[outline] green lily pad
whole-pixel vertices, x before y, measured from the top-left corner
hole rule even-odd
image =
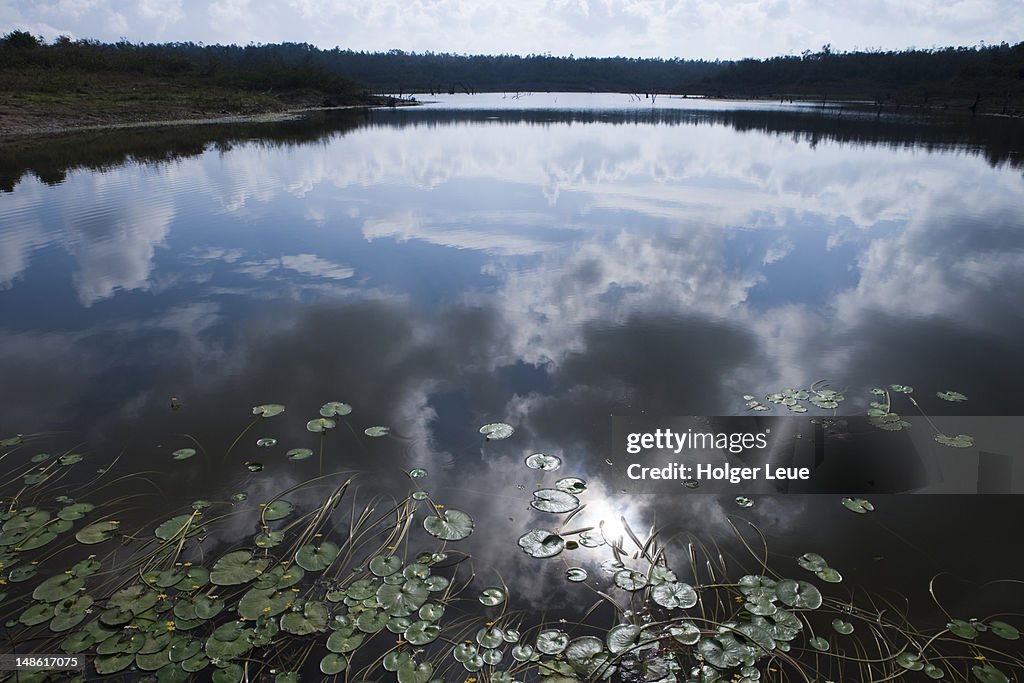
[[[370,609],[359,614],[355,621],[356,628],[365,633],[370,634],[378,633],[386,627],[391,619],[391,615],[385,612],[374,609]]]
[[[507,597],[507,593],[503,588],[497,587],[489,587],[483,589],[479,597],[480,603],[486,606],[496,606],[506,601]]]
[[[943,434],[936,434],[934,437],[935,441],[946,446],[957,448],[968,448],[974,445],[974,437],[967,435],[960,434],[955,436],[950,436]]]
[[[976,638],[978,632],[972,624],[966,621],[958,619],[954,619],[947,624],[947,629],[953,634],[965,639],[972,640]]]
[[[330,429],[336,427],[336,422],[332,419],[324,417],[319,418],[308,421],[306,427],[308,431],[315,433],[323,433]]]
[[[672,637],[679,642],[685,645],[695,645],[701,638],[701,630],[695,625],[689,622],[681,622],[676,625],[669,628],[669,632]]]
[[[434,515],[427,516],[423,522],[423,528],[431,535],[446,541],[458,541],[466,538],[473,532],[474,524],[472,517],[466,513],[456,509],[451,508],[443,511],[440,516]]]
[[[641,631],[640,627],[632,624],[619,624],[608,631],[606,638],[606,644],[609,651],[613,654],[619,654],[631,648],[639,642]]]
[[[418,612],[420,619],[430,622],[436,622],[443,616],[445,609],[443,605],[432,603],[427,603],[420,608]]]
[[[901,393],[909,394],[913,392],[913,388],[911,386],[898,384],[891,384],[891,389],[896,392]]]
[[[628,591],[634,591],[639,590],[647,586],[648,582],[647,576],[643,573],[629,569],[622,569],[614,574],[613,581],[618,587]]]
[[[305,602],[302,612],[287,612],[281,619],[281,629],[291,634],[302,636],[326,630],[328,618],[327,608],[323,603],[315,601]]]
[[[210,581],[216,585],[224,586],[244,584],[254,579],[262,573],[269,563],[269,559],[253,559],[252,552],[245,550],[239,550],[228,553],[215,563],[210,575]]]
[[[276,439],[268,437],[259,438],[256,442],[257,447],[267,448],[272,447],[278,443]]]
[[[232,495],[230,499],[232,503],[240,503],[246,501],[248,498],[248,494],[243,491]]]
[[[294,505],[290,502],[286,500],[278,499],[265,506],[262,513],[262,517],[264,521],[276,521],[287,517],[294,509]]]
[[[352,413],[353,409],[351,405],[336,401],[332,401],[324,404],[320,409],[320,414],[324,417],[344,416]]]
[[[548,558],[558,555],[564,548],[565,542],[562,537],[549,531],[540,529],[532,529],[521,537],[518,541],[518,545],[528,554],[536,558]]]
[[[558,480],[555,484],[555,488],[561,491],[572,494],[577,495],[584,492],[587,487],[586,483],[584,480],[574,477],[566,477]]]
[[[561,464],[561,459],[556,456],[539,453],[535,453],[528,456],[525,460],[526,467],[537,470],[548,471],[557,470]]]
[[[232,664],[224,668],[214,671],[212,677],[213,683],[241,683],[244,673],[241,666],[237,664]],[[238,654],[243,654],[244,652]]]
[[[47,622],[54,616],[54,605],[44,603],[42,604],[36,604],[31,606],[21,613],[18,621],[27,626],[33,626]]]
[[[83,517],[94,509],[94,505],[86,503],[76,503],[66,506],[59,511],[57,515],[60,519],[71,521],[79,519]]]
[[[988,626],[992,633],[1001,638],[1008,640],[1018,640],[1020,637],[1020,633],[1017,628],[1005,622],[997,620],[988,622]]]
[[[344,656],[334,653],[330,653],[322,658],[319,666],[322,673],[326,675],[335,675],[344,672],[348,666],[348,661]]]
[[[58,574],[47,579],[37,586],[31,595],[34,599],[46,602],[58,602],[78,593],[85,583],[83,579],[70,574]]]
[[[837,618],[832,620],[832,624],[833,628],[836,632],[844,635],[848,635],[854,632],[854,625],[851,623]]]
[[[414,623],[405,631],[404,637],[410,644],[418,646],[425,645],[438,639],[441,632],[439,626],[429,621],[422,620]]]
[[[384,610],[391,616],[407,616],[420,608],[427,600],[429,593],[423,580],[412,578],[399,585],[389,584],[382,585],[377,591],[376,596],[377,600]]]
[[[195,526],[197,515],[179,515],[168,520],[159,525],[154,532],[157,538],[166,541],[178,538],[183,535],[189,535],[199,529]]]
[[[738,496],[734,499],[737,505],[742,508],[751,508],[754,504],[753,500],[746,496]]]
[[[867,500],[862,498],[844,497],[842,501],[843,506],[852,511],[861,514],[873,511],[875,507]]]
[[[327,649],[334,653],[341,654],[356,650],[362,643],[364,638],[364,634],[359,632],[352,632],[351,629],[341,629],[333,632],[327,640],[326,645]]]
[[[244,464],[247,470],[251,472],[260,472],[264,469],[264,465],[260,462],[256,461],[246,461]]]
[[[135,659],[134,653],[116,653],[96,657],[93,663],[98,674],[105,675],[109,675],[123,670],[133,663]]]
[[[119,525],[117,521],[108,520],[94,523],[85,527],[78,532],[75,537],[79,542],[87,545],[96,544],[106,540],[110,538],[114,531],[116,531]]]
[[[968,400],[964,394],[954,391],[947,391],[945,392],[936,392],[936,396],[943,400],[951,402],[963,402]]]
[[[816,572],[829,567],[826,561],[822,556],[815,553],[805,553],[798,558],[797,561],[798,565],[809,571]]]
[[[313,456],[313,451],[308,448],[295,448],[286,452],[286,456],[291,460],[303,460]]]
[[[821,594],[815,586],[807,582],[788,579],[779,582],[774,588],[780,601],[788,606],[806,609],[816,609],[820,607],[823,600]]]
[[[69,466],[77,463],[82,461],[83,457],[81,454],[68,454],[60,456],[57,460],[58,464],[62,466]]]
[[[488,423],[479,428],[479,433],[484,435],[487,440],[501,440],[510,437],[514,432],[514,428],[510,425],[500,422]]]
[[[374,575],[383,577],[393,574],[401,568],[402,562],[400,558],[396,556],[391,555],[389,556],[376,556],[369,561],[369,569]]]
[[[986,663],[983,665],[977,665],[972,667],[972,674],[982,683],[1009,683],[1008,677],[1000,670],[991,664]]]
[[[275,547],[284,541],[285,535],[283,531],[275,531],[261,532],[254,537],[254,544],[260,548],[268,548]]]
[[[569,641],[568,635],[563,631],[556,629],[549,629],[540,632],[537,638],[536,645],[537,650],[549,655],[555,655],[564,651],[568,645]]]
[[[702,638],[697,645],[697,650],[711,666],[722,669],[738,666],[748,654],[748,648],[741,644],[735,637],[730,637],[727,633],[714,638]]]
[[[836,570],[830,567],[826,567],[815,572],[815,575],[822,580],[831,583],[840,583],[842,580],[842,575]]]
[[[252,407],[252,414],[265,418],[274,416],[283,413],[285,410],[285,406],[280,404],[264,404]]]
[[[363,430],[366,436],[377,438],[386,436],[391,432],[390,428],[385,426],[372,426]]]
[[[172,458],[176,460],[182,460],[187,459],[192,457],[197,453],[196,449],[190,448],[184,448],[176,450],[172,453]]]
[[[668,609],[688,609],[693,607],[697,604],[698,598],[696,591],[691,585],[681,583],[666,583],[655,586],[651,591],[651,598],[658,604]]]
[[[320,571],[327,568],[334,560],[338,556],[339,548],[336,544],[326,541],[319,545],[309,544],[302,546],[296,554],[295,561],[299,566],[308,571]]]
[[[812,638],[808,642],[808,644],[815,649],[824,652],[829,650],[829,642],[820,636]]]
[[[294,598],[291,592],[271,588],[263,589],[254,587],[245,593],[239,602],[237,609],[239,615],[244,618],[253,621],[261,617],[271,618],[286,611],[292,604]]]
[[[940,667],[932,663],[929,663],[924,665],[923,671],[928,677],[934,680],[942,679],[945,675],[945,671]]]

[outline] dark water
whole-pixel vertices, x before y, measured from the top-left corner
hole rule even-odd
[[[820,551],[852,582],[908,595],[928,613],[927,580],[941,570],[973,582],[1024,577],[1019,528],[1024,502],[1015,496],[887,496],[868,517],[849,513],[834,496],[764,496],[751,509],[680,487],[678,496],[623,496],[603,479],[612,415],[734,415],[746,412],[743,398],[828,379],[848,397],[839,412],[863,413],[874,385],[909,384],[930,415],[1023,415],[1024,126],[1014,120],[872,114],[816,107],[658,100],[656,109],[626,99],[537,95],[518,99],[478,95],[420,108],[316,116],[288,123],[105,132],[23,144],[4,151],[0,171],[0,435],[60,431],[58,438],[104,458],[124,451],[121,468],[156,470],[166,505],[284,488],[319,473],[319,458],[290,463],[286,449],[320,444],[304,427],[326,400],[348,401],[356,410],[327,440],[326,470],[367,470],[366,488],[404,496],[404,468],[426,467],[425,485],[437,499],[474,514],[481,532],[466,542],[482,574],[499,569],[521,608],[585,610],[563,580],[564,563],[534,561],[516,548],[517,536],[546,518],[528,508],[530,490],[570,474],[589,480],[584,521],[630,524],[727,544],[729,515],[760,525],[783,572],[796,572],[793,555]],[[953,580],[949,598],[972,616],[1024,608],[1024,588],[1003,584],[985,589]],[[226,461],[202,466],[170,461],[170,451],[198,442],[219,454],[249,422],[252,405],[284,403],[288,411],[251,429]],[[524,456],[539,451],[561,456],[563,468],[545,475],[522,467]],[[513,424],[517,433],[506,441],[485,443],[476,429],[495,420]],[[949,389],[965,393],[970,401],[953,405],[934,396]],[[394,436],[368,440],[362,429],[388,425]],[[265,471],[250,475],[241,463],[259,459]],[[271,450],[254,446],[265,435],[279,440]],[[593,568],[588,550],[572,561]]]

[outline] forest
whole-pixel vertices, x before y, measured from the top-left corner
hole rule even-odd
[[[270,101],[282,104],[322,104],[371,103],[370,96],[421,93],[560,91],[621,92],[650,95],[681,94],[710,97],[836,100],[862,100],[881,107],[886,104],[967,108],[973,112],[1020,113],[1024,99],[1024,43],[889,51],[838,52],[829,45],[797,55],[739,61],[535,55],[469,55],[391,51],[368,53],[336,48],[327,50],[305,43],[209,45],[198,43],[141,44],[124,41],[112,44],[63,36],[49,42],[23,31],[14,31],[0,39],[0,103],[26,93],[48,93],[53,96],[94,94],[113,81],[137,90],[165,88],[250,95],[249,107],[266,107]]]

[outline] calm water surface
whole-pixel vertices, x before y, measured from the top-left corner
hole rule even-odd
[[[98,454],[125,451],[125,467],[164,470],[170,502],[281,488],[316,473],[317,461],[289,462],[284,450],[319,443],[304,427],[326,400],[352,403],[351,432],[332,434],[327,468],[371,470],[370,486],[408,485],[400,470],[425,466],[431,491],[473,514],[489,531],[466,542],[483,567],[500,564],[522,607],[574,606],[571,594],[555,599],[536,572],[562,587],[564,565],[527,558],[514,545],[519,535],[545,518],[527,507],[530,489],[569,474],[589,479],[587,521],[627,519],[640,529],[655,523],[706,538],[729,534],[725,516],[740,514],[763,527],[789,572],[794,554],[821,551],[850,579],[922,596],[931,573],[948,568],[971,580],[1024,576],[1021,544],[1004,544],[1024,505],[1011,497],[889,497],[870,520],[848,512],[832,497],[777,496],[740,511],[730,499],[686,493],[647,499],[621,496],[602,481],[612,414],[731,415],[745,412],[744,398],[829,379],[848,396],[844,412],[863,412],[872,386],[909,383],[929,414],[1020,415],[1023,409],[1024,148],[1021,122],[864,113],[796,104],[731,103],[601,96],[538,95],[447,97],[423,107],[317,117],[287,124],[97,133],[14,150],[0,168],[0,433],[55,431]],[[211,471],[179,469],[168,453],[189,444],[183,433],[221,451],[248,424],[251,405],[285,403],[288,412],[248,433],[229,461]],[[522,457],[537,450],[562,456],[563,470],[544,476],[522,467]],[[507,441],[483,444],[476,428],[494,420],[514,424],[517,433]],[[965,408],[938,400],[934,392],[953,389],[971,397]],[[390,425],[396,436],[374,441],[360,435],[368,425]],[[972,588],[958,598],[982,605],[984,590]],[[266,470],[252,476],[241,461],[259,458]],[[279,439],[273,450],[254,447],[260,435]],[[1024,590],[997,598],[1024,604]],[[956,550],[966,533],[972,552]]]

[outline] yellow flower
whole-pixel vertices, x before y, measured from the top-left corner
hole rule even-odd
[[[985,660],[986,662],[986,657],[983,655],[978,655],[974,657],[975,660],[984,662]]]
[[[264,613],[269,613],[271,610],[271,608],[269,607],[264,607],[263,610]]]
[[[735,596],[734,598],[735,602],[740,603],[744,602],[744,598],[741,596]]]
[[[32,561],[30,564],[34,566],[39,564],[39,562],[37,561]]]
[[[169,596],[167,594],[161,593],[159,594],[158,595],[158,599],[165,599]]]
[[[435,509],[443,509],[445,506],[441,504],[436,504],[434,505]]]
[[[182,565],[185,567],[190,567],[194,564],[191,562],[186,562]]]
[[[321,533],[317,533],[316,535],[315,533],[313,537],[316,538],[322,537],[322,535]]]

